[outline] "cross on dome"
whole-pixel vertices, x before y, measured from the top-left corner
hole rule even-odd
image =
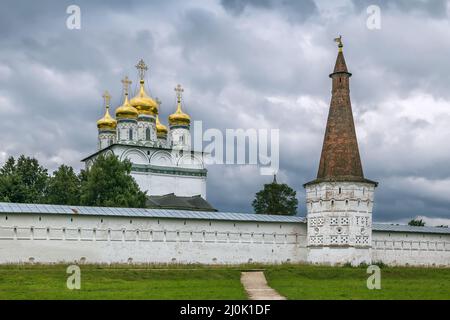
[[[111,96],[107,90],[106,90],[102,96],[104,99],[104,101],[106,108],[109,108],[110,104]]]
[[[183,94],[184,90],[180,84],[178,84],[174,89],[176,93],[177,97],[177,101],[180,102],[181,102],[182,96],[182,92]]]
[[[124,94],[127,95],[128,95],[129,86],[130,86],[132,82],[133,81],[129,80],[128,76],[125,76],[125,78],[121,80],[121,81],[123,85]]]
[[[144,80],[145,74],[145,73],[148,69],[148,67],[145,63],[143,59],[140,59],[140,60],[135,67],[138,69],[138,73],[139,73],[140,80]]]

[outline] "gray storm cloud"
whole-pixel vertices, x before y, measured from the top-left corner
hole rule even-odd
[[[96,149],[96,121],[102,114],[101,92],[107,88],[111,93],[115,107],[121,103],[121,77],[128,75],[136,81],[135,62],[142,57],[150,65],[149,84],[151,94],[162,99],[162,120],[175,109],[173,87],[180,82],[185,88],[186,107],[193,119],[202,120],[204,128],[280,128],[280,181],[286,182],[296,189],[301,204],[300,214],[305,215],[303,183],[314,178],[317,170],[330,96],[330,74],[335,60],[336,48],[332,40],[338,33],[344,36],[344,49],[348,66],[353,75],[351,79],[351,97],[365,174],[369,178],[381,182],[376,194],[374,219],[378,221],[402,221],[418,216],[450,219],[450,147],[450,92],[448,88],[450,84],[450,30],[448,26],[448,5],[446,1],[334,1],[217,0],[213,1],[111,1],[105,2],[79,1],[82,17],[80,30],[68,30],[65,24],[67,8],[73,1],[2,1],[0,13],[0,112],[2,116],[0,160],[21,154],[33,155],[52,170],[64,162],[80,169],[80,159]],[[260,176],[258,168],[249,166],[210,166],[208,183],[208,200],[221,210],[250,212],[253,196],[270,177]],[[367,7],[372,4],[380,5],[382,21],[381,30],[366,29]]]

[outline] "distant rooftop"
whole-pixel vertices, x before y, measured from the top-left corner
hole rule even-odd
[[[199,211],[218,212],[215,208],[199,195],[190,197],[184,196],[177,196],[173,193],[159,196],[152,195],[147,197],[147,201],[146,204],[148,208],[157,209],[182,210]]]
[[[450,234],[450,229],[445,227],[430,227],[424,226],[422,227],[418,226],[400,225],[384,224],[374,223],[372,229],[374,231],[383,231],[414,233],[425,233],[446,234]]]

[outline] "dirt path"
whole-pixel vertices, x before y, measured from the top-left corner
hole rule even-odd
[[[260,271],[255,272],[241,272],[241,281],[248,295],[250,300],[286,300],[286,298],[282,296],[276,291],[268,286],[264,273]]]

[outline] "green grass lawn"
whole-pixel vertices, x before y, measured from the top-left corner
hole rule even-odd
[[[450,269],[398,267],[386,267],[381,269],[381,290],[367,290],[367,279],[370,275],[366,273],[366,268],[341,267],[337,268],[321,266],[302,265],[304,266],[284,266],[267,268],[265,274],[270,286],[289,299],[407,299],[450,299]]]
[[[126,265],[106,266],[81,265],[81,290],[69,290],[66,286],[67,277],[65,265],[32,265],[16,266],[0,266],[0,299],[201,299],[246,299],[246,294],[240,282],[240,272],[249,269],[264,269],[270,286],[289,299],[450,299],[450,269],[424,268],[381,268],[381,290],[367,290],[366,281],[369,276],[364,268],[314,266],[308,265],[292,265],[270,266],[265,265],[223,266],[172,265],[168,266],[130,266]]]
[[[240,282],[240,271],[235,269],[223,269],[183,266],[171,266],[169,270],[161,268],[165,267],[119,266],[110,267],[104,266],[81,266],[81,290],[68,290],[66,284],[67,279],[66,266],[61,265],[47,266],[34,265],[36,266],[0,266],[0,299],[165,299],[246,299],[246,294]],[[186,268],[194,268],[187,271]]]

